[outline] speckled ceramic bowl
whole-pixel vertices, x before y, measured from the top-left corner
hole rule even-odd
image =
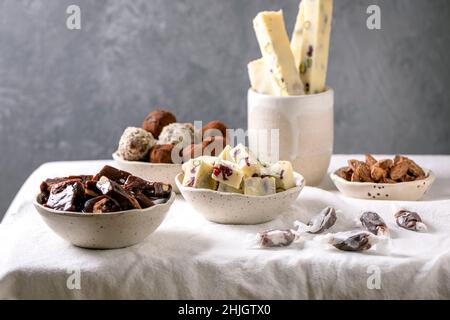
[[[180,193],[175,183],[175,179],[176,175],[182,172],[182,164],[149,163],[137,161],[130,161],[124,160],[117,155],[115,152],[112,156],[115,162],[115,166],[119,169],[126,171],[145,180],[152,181],[157,181],[165,183],[171,184],[174,192]]]
[[[430,170],[424,170],[427,175],[426,179],[408,182],[404,182],[393,184],[362,182],[351,182],[339,177],[336,173],[336,171],[330,174],[331,179],[339,191],[343,193],[345,196],[362,199],[380,200],[416,201],[422,198],[425,193],[429,190],[435,180],[435,174]]]
[[[165,204],[159,204],[149,208],[136,210],[132,210],[109,213],[98,214],[60,211],[47,208],[39,204],[35,200],[34,205],[37,210],[47,225],[59,236],[77,246],[85,248],[98,249],[111,249],[127,247],[138,243],[142,241],[159,227],[163,221],[171,205],[175,199],[175,194],[173,191],[170,198]]]
[[[229,193],[216,191],[205,189],[199,189],[182,186],[183,172],[177,176],[175,180],[181,193],[185,199],[190,204],[207,219],[213,222],[225,224],[258,224],[267,222],[273,220],[289,208],[298,197],[305,184],[305,179],[299,174],[295,172],[296,187],[290,189],[276,194],[265,196],[252,196],[234,193]]]

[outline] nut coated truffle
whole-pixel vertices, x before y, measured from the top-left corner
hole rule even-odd
[[[127,127],[123,133],[120,139],[117,153],[122,159],[132,161],[138,161],[143,159],[147,154],[152,146],[156,144],[152,134],[140,128],[134,127]]]
[[[194,142],[195,136],[195,131],[193,125],[190,123],[172,123],[164,127],[159,137],[158,144],[171,144],[176,145],[182,142],[184,146]]]
[[[150,162],[153,163],[173,163],[171,154],[174,147],[172,144],[158,144],[154,146],[153,146],[151,150],[150,151]]]
[[[212,121],[203,126],[202,131],[202,136],[203,138],[213,136],[218,136],[220,131],[222,137],[226,138],[226,133],[227,127],[223,122],[217,121]],[[214,129],[216,130],[211,130]]]
[[[159,109],[154,111],[150,112],[144,120],[142,126],[143,129],[151,133],[155,139],[158,139],[160,134],[164,127],[172,123],[176,123],[176,118],[170,111]]]

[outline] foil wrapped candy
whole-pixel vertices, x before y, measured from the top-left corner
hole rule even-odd
[[[295,221],[294,224],[297,228],[297,233],[305,233],[318,234],[323,232],[329,229],[336,223],[337,217],[337,212],[334,208],[330,207],[326,207],[317,215],[313,218],[306,224],[299,221]]]
[[[332,227],[335,223],[337,219],[337,212],[333,207],[328,207],[323,210],[306,224],[295,220],[294,225],[298,228],[295,230],[291,229],[279,230],[274,229],[258,233],[256,236],[256,245],[262,248],[279,247],[288,246],[295,242],[301,242],[302,236],[307,233],[314,234],[319,234]]]
[[[397,225],[405,229],[413,231],[421,232],[425,232],[427,231],[427,227],[423,222],[421,218],[418,213],[406,210],[401,210],[394,214]]]
[[[263,248],[278,247],[288,246],[292,244],[297,238],[298,240],[298,235],[296,231],[287,229],[288,230],[270,230],[258,233],[257,232],[256,238],[256,242],[258,246]]]
[[[362,214],[360,218],[360,221],[363,227],[375,235],[389,237],[389,230],[385,222],[384,221],[377,213],[368,211]]]
[[[333,234],[331,233],[324,236],[323,241],[331,245],[340,250],[345,251],[350,251],[357,252],[366,251],[373,248],[376,252],[381,253],[388,252],[390,243],[389,238],[385,237],[381,237],[377,236],[372,233],[366,231],[356,230],[354,231],[339,232]]]

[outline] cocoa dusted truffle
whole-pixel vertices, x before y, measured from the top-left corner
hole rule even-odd
[[[223,122],[217,121],[212,121],[203,126],[202,131],[202,137],[204,138],[214,136],[221,136],[226,139],[226,133],[227,127]]]
[[[190,144],[183,148],[182,153],[182,157],[185,162],[189,160],[189,159],[193,159],[200,156],[217,156],[220,154],[227,144],[227,140],[219,136],[213,137],[208,137],[203,140],[202,143],[196,144]]]
[[[134,127],[128,127],[121,136],[117,153],[122,159],[130,161],[138,161],[144,159],[150,149],[155,143],[155,141],[152,134],[140,128]]]
[[[153,163],[173,163],[171,154],[174,147],[174,145],[170,144],[156,144],[150,151],[150,162]]]
[[[182,157],[184,162],[189,161],[187,160],[193,159],[202,155],[203,155],[203,148],[202,144],[190,144],[183,148],[182,153]]]
[[[160,134],[164,127],[172,123],[176,123],[176,117],[170,112],[162,109],[158,109],[149,113],[144,120],[142,126],[143,129],[152,134],[155,139],[158,139]]]
[[[211,136],[213,137],[208,137],[203,140],[202,145],[202,154],[208,156],[217,156],[220,154],[227,144],[227,142],[226,138],[219,136]]]

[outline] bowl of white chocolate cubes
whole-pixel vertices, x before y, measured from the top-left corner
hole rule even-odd
[[[275,163],[265,163],[261,161],[250,152],[248,148],[240,144],[233,148],[228,144],[217,157],[207,156],[201,156],[190,160],[182,165],[183,173],[178,174],[175,181],[185,200],[190,204],[207,219],[213,222],[225,224],[259,224],[273,220],[289,208],[298,197],[305,184],[305,179],[299,174],[293,171],[291,163],[287,161],[279,161]]]

